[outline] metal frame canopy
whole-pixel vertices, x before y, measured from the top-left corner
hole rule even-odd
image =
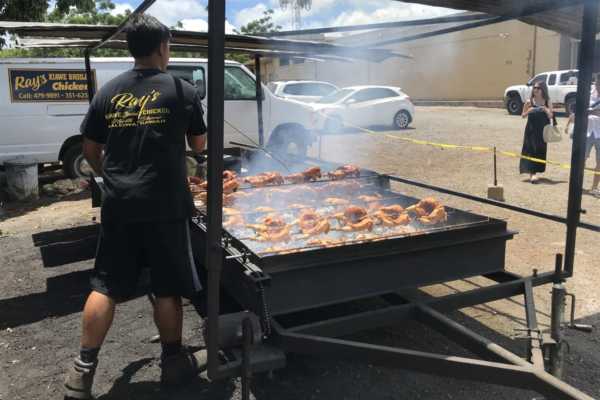
[[[85,25],[25,22],[0,21],[0,29],[9,31],[26,40],[22,41],[22,47],[59,47],[63,46],[95,49],[99,47],[110,48],[126,48],[125,35],[122,31],[110,34],[120,27],[101,25]],[[395,57],[409,58],[411,56],[395,53],[387,49],[370,48],[366,50],[348,46],[313,41],[272,38],[244,35],[224,35],[224,44],[227,51],[248,53],[275,52],[308,56],[334,56],[352,59],[367,60],[379,62]],[[208,45],[208,33],[176,30],[172,30],[171,46],[187,50],[206,50]]]
[[[510,1],[474,0],[416,0],[411,2],[487,13],[498,18],[521,18],[526,21],[581,37],[578,86],[569,189],[565,262],[558,254],[554,271],[522,277],[506,272],[485,276],[498,283],[490,286],[433,300],[424,301],[405,292],[386,295],[391,307],[363,312],[292,327],[285,327],[272,320],[273,333],[266,339],[283,351],[332,355],[423,372],[535,390],[553,399],[590,399],[592,398],[556,378],[561,376],[564,345],[560,332],[566,292],[563,281],[573,275],[576,234],[580,221],[587,119],[599,9],[599,0],[514,0]],[[250,316],[241,318],[243,337],[242,361],[221,363],[219,348],[222,338],[220,327],[224,326],[219,306],[224,253],[222,239],[222,183],[224,143],[224,77],[225,53],[227,48],[243,49],[251,53],[274,50],[359,58],[366,50],[315,42],[292,41],[255,37],[233,37],[225,34],[225,0],[210,0],[208,12],[209,29],[207,34],[188,32],[174,33],[176,45],[200,46],[208,50],[208,128],[212,135],[208,143],[208,187],[215,188],[208,192],[206,227],[206,250],[205,265],[208,271],[207,337],[209,378],[218,379],[236,374],[242,376],[242,399],[249,398],[248,377],[261,366],[259,343],[252,343],[255,337]],[[529,343],[529,352],[527,361],[449,319],[440,313],[517,295],[524,295]],[[416,318],[481,356],[485,360],[450,356],[368,344],[335,338],[362,330],[394,324],[406,318]],[[28,37],[65,38],[95,41],[79,43],[86,49],[86,67],[90,72],[89,57],[91,51],[106,45],[122,45],[122,35],[126,21],[117,27],[101,27],[14,23],[1,22],[0,27]],[[538,327],[533,300],[533,287],[553,283],[551,340]],[[388,51],[375,49],[366,51],[370,60],[394,56]],[[142,13],[148,9],[156,0],[145,0],[131,15]],[[544,349],[549,349],[552,374],[546,372]],[[397,177],[388,177],[409,184],[420,184]],[[88,84],[91,100],[95,89]]]
[[[410,0],[405,2],[463,10],[486,13],[491,15],[508,17],[565,34],[574,38],[581,38],[583,34],[582,21],[584,10],[584,4],[588,0],[504,0],[500,1],[490,0]],[[528,11],[538,8],[540,11],[532,14]]]

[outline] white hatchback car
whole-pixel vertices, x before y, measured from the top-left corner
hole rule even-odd
[[[318,114],[317,125],[325,130],[333,132],[338,131],[345,127],[391,126],[400,129],[407,128],[414,119],[415,110],[409,96],[402,92],[400,88],[387,86],[356,86],[344,88],[322,98],[317,102],[310,105]]]
[[[308,103],[317,101],[323,97],[330,94],[338,89],[338,87],[328,82],[316,81],[276,81],[268,84],[268,87],[274,95],[284,98],[295,100]]]

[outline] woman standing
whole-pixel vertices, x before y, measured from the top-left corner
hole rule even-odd
[[[547,151],[547,145],[543,138],[543,131],[545,126],[549,124],[553,117],[553,110],[545,83],[538,82],[534,84],[530,100],[525,104],[522,115],[523,119],[527,117],[527,124],[525,128],[522,155],[529,157],[546,161]],[[537,173],[541,173],[545,172],[546,164],[522,158],[520,161],[519,169],[521,174],[526,173],[530,175],[530,182],[535,184],[538,180]]]

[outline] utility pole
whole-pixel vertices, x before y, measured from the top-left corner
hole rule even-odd
[[[292,12],[292,30],[298,30],[302,28],[302,17],[301,13],[303,9],[307,11],[312,7],[312,0],[280,0],[280,5],[283,11],[289,6]]]

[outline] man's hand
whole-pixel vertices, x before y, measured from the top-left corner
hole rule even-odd
[[[102,162],[104,145],[93,141],[89,139],[84,137],[83,142],[83,155],[90,165],[96,176],[102,176]]]
[[[189,134],[188,133],[187,138],[188,144],[190,148],[194,153],[198,154],[202,152],[205,148],[206,142],[206,134],[198,136]]]

